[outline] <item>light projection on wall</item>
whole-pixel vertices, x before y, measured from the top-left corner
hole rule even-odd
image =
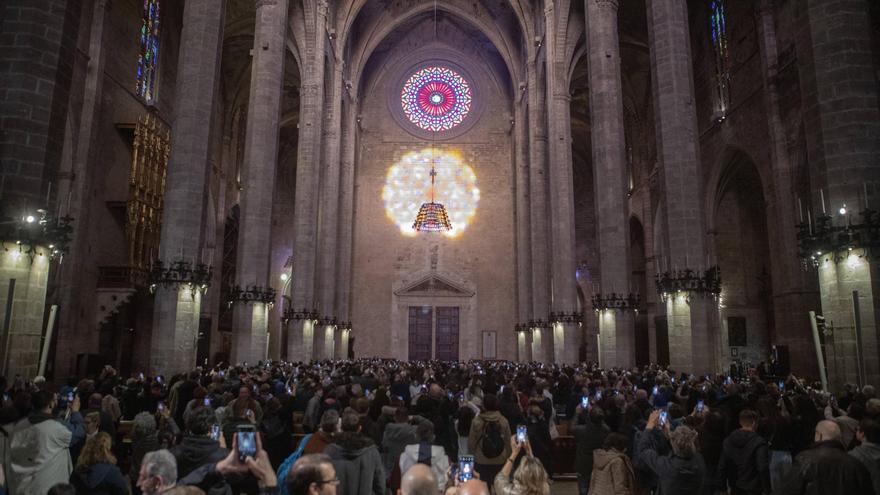
[[[445,204],[453,229],[442,234],[448,237],[456,237],[462,234],[474,217],[480,197],[480,192],[477,186],[475,173],[458,152],[427,148],[405,155],[388,170],[382,196],[387,217],[397,225],[403,235],[414,236],[418,233],[412,228],[414,212],[418,211],[423,203],[430,201],[431,196],[431,164],[433,159],[436,172],[434,197],[436,202]]]
[[[401,102],[404,113],[411,122],[421,129],[434,132],[448,130],[462,123],[470,111],[472,101],[471,90],[467,81],[457,72],[448,68],[432,66],[424,68],[416,72],[404,83],[401,93]]]

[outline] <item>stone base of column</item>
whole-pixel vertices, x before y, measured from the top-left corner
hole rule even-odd
[[[822,311],[827,326],[834,329],[825,337],[828,378],[832,390],[840,389],[846,383],[877,384],[880,380],[880,362],[878,358],[878,344],[876,310],[879,303],[872,283],[878,279],[878,267],[867,259],[852,252],[836,262],[829,254],[819,261],[819,277]],[[861,328],[861,351],[859,354],[859,341],[856,331],[853,291],[858,293],[858,312]]]
[[[545,328],[531,328],[531,357],[533,361],[542,362],[552,362],[552,334],[550,330]]]
[[[155,298],[155,307],[150,354],[150,373],[167,375],[192,369],[195,365],[196,351],[196,340],[198,333],[202,293],[185,285],[178,288],[158,288]]]
[[[288,360],[295,362],[310,362],[314,357],[314,338],[315,320],[302,320],[300,321],[292,321],[289,325],[290,329],[288,339]]]
[[[718,372],[716,358],[714,332],[709,328],[708,321],[709,310],[713,307],[713,302],[705,298],[680,293],[669,296],[666,302],[669,346],[670,367],[678,372],[701,374]]]
[[[238,303],[234,313],[235,342],[232,351],[232,362],[254,364],[267,359],[268,333],[268,319],[270,310],[267,304],[261,303]]]
[[[599,312],[599,337],[601,341],[601,361],[605,367],[618,367],[629,368],[635,365],[634,326],[633,314],[627,311],[609,310]]]
[[[28,246],[24,245],[21,252],[17,246],[12,248],[7,252],[0,252],[0,329],[0,333],[6,318],[10,318],[9,332],[3,340],[3,371],[6,376],[20,375],[26,378],[33,378],[38,373],[49,266],[48,250],[41,247],[36,248],[38,254],[31,257],[27,253]],[[11,315],[6,314],[11,280],[15,280]]]
[[[516,332],[517,346],[517,358],[518,362],[525,363],[532,361],[531,354],[531,344],[530,340],[531,334],[527,331]]]
[[[328,359],[334,359],[335,353],[335,326],[331,325],[317,325],[315,328],[315,351],[314,353],[315,359],[321,360]]]
[[[348,359],[349,339],[349,335],[350,331],[346,329],[342,329],[336,332],[337,336],[337,344],[335,348],[335,359]]]
[[[560,364],[575,364],[579,362],[580,336],[580,326],[576,323],[555,323],[552,328],[553,336],[553,362]]]

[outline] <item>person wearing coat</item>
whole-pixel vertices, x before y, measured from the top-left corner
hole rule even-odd
[[[488,394],[483,399],[485,411],[476,416],[473,420],[468,438],[468,449],[474,455],[475,469],[480,475],[480,479],[490,482],[503,467],[506,460],[511,453],[511,449],[506,440],[512,436],[508,422],[501,414],[499,410],[499,401],[496,395]],[[504,446],[500,455],[493,457],[488,457],[484,451],[481,440],[489,425],[494,422],[498,424],[501,440]]]
[[[589,492],[594,494],[609,495],[635,495],[635,480],[633,467],[625,452],[628,441],[627,437],[618,433],[611,433],[605,439],[602,449],[598,449],[593,452],[593,468],[590,480]]]
[[[77,396],[70,405],[68,423],[57,420],[51,414],[57,403],[57,397],[52,393],[44,390],[35,393],[32,397],[33,412],[27,417],[15,423],[12,427],[6,471],[9,493],[24,495],[43,495],[55,484],[68,482],[73,468],[70,452],[71,445],[83,441],[85,437],[82,417],[79,412],[80,402]]]
[[[755,432],[759,415],[753,410],[745,409],[740,413],[739,420],[741,428],[732,432],[724,441],[718,469],[722,479],[721,488],[729,486],[732,492],[739,495],[759,495],[771,492],[770,471],[770,458],[769,447],[766,440]]]
[[[798,454],[791,469],[774,495],[868,495],[874,493],[869,471],[859,460],[847,454],[841,442],[841,432],[837,423],[830,420],[822,420],[816,426],[814,432],[814,444]]]
[[[335,435],[333,443],[327,446],[325,452],[331,459],[339,480],[338,492],[347,495],[384,495],[386,478],[381,456],[377,447],[371,439],[361,433],[360,417],[354,410],[345,410],[342,416],[341,433]]]
[[[590,479],[593,468],[593,453],[601,447],[610,430],[604,422],[604,414],[602,408],[596,407],[585,411],[580,405],[576,407],[577,421],[570,427],[576,443],[575,462],[575,469],[577,474],[579,494],[584,495],[589,494]]]
[[[395,410],[394,415],[394,422],[387,424],[383,435],[382,444],[385,471],[386,476],[390,476],[399,460],[407,445],[418,443],[416,433],[418,425],[427,420],[417,415],[410,417],[406,408],[400,407]]]
[[[435,440],[433,425],[430,421],[425,420],[417,426],[416,438],[417,442],[406,446],[403,452],[399,457],[399,467],[401,474],[405,473],[413,466],[420,463],[425,464],[430,468],[437,483],[438,492],[443,492],[447,482],[447,473],[450,465],[448,457],[443,446],[433,444]]]
[[[104,432],[99,432],[87,440],[79,458],[77,465],[70,478],[70,482],[75,487],[77,495],[128,495],[128,485],[116,464],[116,460],[111,452],[112,446],[111,436]]]
[[[636,455],[641,463],[653,472],[658,482],[657,495],[698,495],[702,493],[706,469],[705,463],[696,446],[697,432],[687,426],[680,426],[670,433],[667,425],[663,425],[663,433],[659,422],[660,410],[655,410],[650,416],[645,430],[638,439]],[[672,451],[669,455],[660,455],[658,451],[659,445],[665,441],[664,434],[668,436]]]
[[[856,438],[860,444],[848,453],[849,455],[859,460],[869,471],[874,489],[875,494],[880,494],[880,423],[872,419],[863,419],[860,424],[856,434]]]

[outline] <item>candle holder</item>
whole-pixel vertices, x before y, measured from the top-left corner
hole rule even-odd
[[[0,219],[0,238],[5,250],[15,249],[33,259],[34,256],[47,254],[50,260],[61,260],[68,251],[73,229],[73,217],[68,216],[58,217],[51,216],[46,210],[40,209],[31,214],[27,214],[19,218],[12,219],[8,218]],[[44,254],[37,250],[38,245],[46,248]]]
[[[320,317],[316,310],[309,310],[304,308],[300,310],[294,310],[293,308],[289,308],[283,312],[282,320],[285,324],[292,320],[295,321],[316,320]]]
[[[231,306],[236,303],[242,303],[246,304],[259,303],[267,304],[270,308],[274,306],[274,302],[277,294],[275,289],[270,287],[265,287],[254,285],[243,288],[238,285],[234,285],[230,290],[229,297],[227,303]]]
[[[206,292],[210,285],[213,274],[213,270],[211,266],[201,263],[196,264],[194,268],[191,262],[181,259],[177,259],[166,266],[161,260],[154,261],[150,270],[150,292],[154,293],[159,286],[166,288],[178,288],[182,285],[188,285],[193,292],[193,298],[196,291]]]
[[[518,334],[522,333],[529,332],[531,329],[527,323],[517,323],[514,328],[516,334]]]
[[[834,225],[833,217],[824,214],[817,217],[814,224],[803,222],[797,225],[798,254],[804,268],[814,268],[818,267],[823,256],[828,255],[832,256],[835,262],[845,259],[852,251],[858,249],[863,250],[863,255],[877,258],[880,247],[880,215],[877,211],[866,208],[857,214],[860,218],[859,223],[852,223],[851,218],[848,214],[844,225]]]
[[[549,315],[549,321],[551,325],[559,323],[565,324],[566,323],[579,323],[582,321],[583,315],[581,312],[574,311],[570,312],[551,312]]]
[[[541,319],[536,320],[530,320],[527,324],[529,328],[533,329],[537,328],[538,329],[548,329],[552,328],[552,323]]]
[[[655,285],[662,302],[666,302],[671,294],[685,293],[688,298],[692,295],[707,297],[711,296],[717,300],[721,292],[721,280],[720,269],[717,265],[709,268],[701,273],[688,268],[656,274]]]
[[[338,322],[336,317],[334,316],[326,316],[319,318],[318,323],[321,326],[337,326]]]
[[[594,295],[591,301],[595,312],[599,312],[607,310],[614,310],[639,312],[641,303],[640,295],[631,293],[627,295],[612,292],[611,294],[603,294],[599,293]]]

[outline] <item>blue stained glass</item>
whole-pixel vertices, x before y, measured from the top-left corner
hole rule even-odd
[[[154,99],[155,80],[158,74],[157,66],[159,51],[159,19],[160,7],[159,0],[144,0],[142,22],[140,33],[140,52],[138,58],[136,94],[148,102]]]
[[[710,12],[709,17],[711,42],[715,56],[716,74],[716,100],[717,108],[723,117],[729,105],[729,88],[730,78],[728,44],[728,39],[726,31],[726,8],[723,0],[712,0],[709,4]]]

